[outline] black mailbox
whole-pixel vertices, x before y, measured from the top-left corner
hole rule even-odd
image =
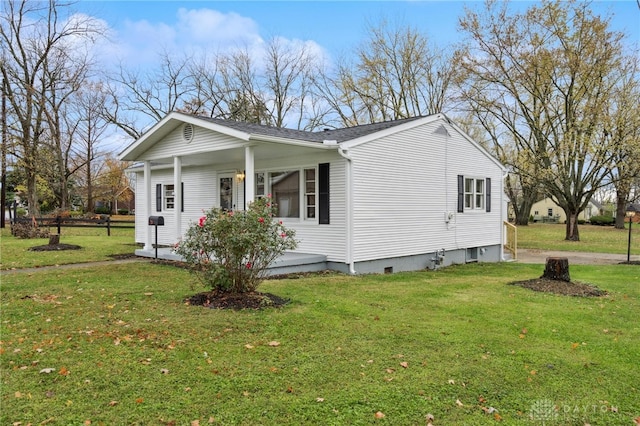
[[[164,217],[162,216],[150,216],[149,219],[148,224],[151,225],[160,226],[164,226]]]

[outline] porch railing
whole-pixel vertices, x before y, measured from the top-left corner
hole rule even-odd
[[[517,227],[510,222],[504,221],[505,233],[505,238],[504,249],[511,253],[514,260],[517,259]]]

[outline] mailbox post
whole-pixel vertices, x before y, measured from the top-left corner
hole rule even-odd
[[[155,259],[159,258],[158,257],[158,226],[164,226],[164,217],[162,216],[150,216],[148,222],[149,226],[154,226],[155,230]]]

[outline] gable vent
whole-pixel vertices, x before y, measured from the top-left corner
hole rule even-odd
[[[193,125],[189,123],[185,123],[183,127],[183,139],[187,142],[191,142],[193,138],[194,134],[194,129]]]
[[[446,136],[450,136],[450,135],[447,129],[442,125],[441,125],[432,133]]]

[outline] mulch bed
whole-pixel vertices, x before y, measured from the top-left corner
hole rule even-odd
[[[283,306],[290,302],[290,300],[268,293],[254,292],[238,294],[211,292],[202,292],[188,298],[185,302],[190,305],[201,306],[207,307],[213,309],[226,309],[241,310],[246,309],[257,310],[267,308],[278,308]]]
[[[60,243],[58,244],[36,246],[29,248],[29,251],[51,251],[72,250],[77,250],[83,248],[80,246]]]
[[[577,282],[569,282],[558,280],[554,280],[543,278],[538,278],[510,283],[510,285],[514,285],[540,292],[545,292],[562,295],[581,297],[596,297],[607,296],[607,292],[589,284]]]

